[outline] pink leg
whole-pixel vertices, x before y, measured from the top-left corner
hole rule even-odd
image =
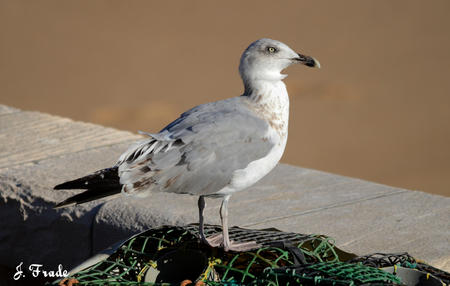
[[[230,195],[227,196],[225,196],[222,202],[220,210],[220,214],[222,226],[222,234],[211,236],[213,237],[206,238],[204,234],[203,216],[203,212],[205,205],[204,198],[202,197],[199,198],[199,218],[200,216],[199,227],[200,239],[207,244],[212,247],[218,247],[222,246],[225,251],[238,251],[236,252],[246,251],[254,249],[261,247],[262,246],[253,241],[252,242],[238,243],[229,240],[228,221],[228,202],[230,198]]]

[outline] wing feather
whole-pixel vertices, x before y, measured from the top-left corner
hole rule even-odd
[[[123,192],[132,194],[143,195],[156,191],[194,194],[199,195],[213,194],[227,185],[230,181],[235,170],[243,169],[251,162],[265,156],[273,148],[273,144],[265,138],[269,126],[265,121],[248,109],[242,97],[238,97],[222,101],[198,106],[185,113],[157,134],[146,134],[150,137],[133,144],[121,157],[118,161],[120,182],[123,186]]]

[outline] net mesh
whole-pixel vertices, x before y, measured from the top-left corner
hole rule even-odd
[[[309,265],[301,265],[293,267],[274,269],[267,272],[266,281],[277,281],[277,285],[288,285],[292,283],[294,285],[400,285],[400,279],[387,272],[374,268],[365,266],[361,264],[354,264],[342,262],[333,262],[331,263],[320,263]]]
[[[198,242],[198,225],[191,225],[184,227],[166,226],[149,230],[132,237],[120,246],[114,253],[104,260],[70,276],[78,281],[78,285],[180,285],[180,281],[202,281],[209,285],[288,285],[292,283],[296,285],[402,285],[400,278],[377,268],[398,264],[413,268],[422,267],[408,254],[396,255],[375,254],[361,257],[345,252],[334,246],[334,242],[331,238],[321,235],[310,235],[282,232],[275,229],[253,230],[234,227],[230,229],[230,239],[241,242],[255,241],[262,246],[256,250],[245,252],[225,252],[219,248],[211,248]],[[207,237],[221,232],[221,227],[206,225],[205,230]]]

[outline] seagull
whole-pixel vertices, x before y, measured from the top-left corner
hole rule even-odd
[[[141,197],[146,196],[154,192],[165,192],[198,196],[199,222],[199,234],[201,242],[213,247],[221,247],[226,251],[242,251],[258,248],[256,242],[241,243],[229,240],[228,225],[228,203],[232,194],[250,187],[270,172],[280,160],[285,148],[288,134],[289,100],[286,87],[282,80],[288,76],[281,71],[291,65],[299,63],[309,67],[320,67],[319,62],[312,57],[303,55],[294,51],[283,42],[264,38],[251,43],[241,56],[239,70],[244,86],[244,93],[239,96],[200,105],[188,110],[158,133],[143,133],[147,137],[132,144],[120,157],[113,167],[101,170],[81,178],[57,185],[53,189],[82,189],[87,190],[57,204],[55,208],[71,206],[102,198],[125,194]],[[223,233],[206,238],[204,230],[204,217],[205,201],[206,197],[221,198],[220,215]]]

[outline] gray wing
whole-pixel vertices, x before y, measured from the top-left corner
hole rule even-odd
[[[250,163],[267,155],[274,145],[265,137],[269,125],[248,108],[247,99],[242,97],[237,97],[230,99],[198,106],[185,113],[157,134],[148,134],[149,138],[138,142],[122,155],[118,162],[120,181],[123,186],[123,191],[127,193],[144,194],[150,191],[159,191],[200,195],[212,194],[220,190],[229,183],[235,170],[243,169]]]

